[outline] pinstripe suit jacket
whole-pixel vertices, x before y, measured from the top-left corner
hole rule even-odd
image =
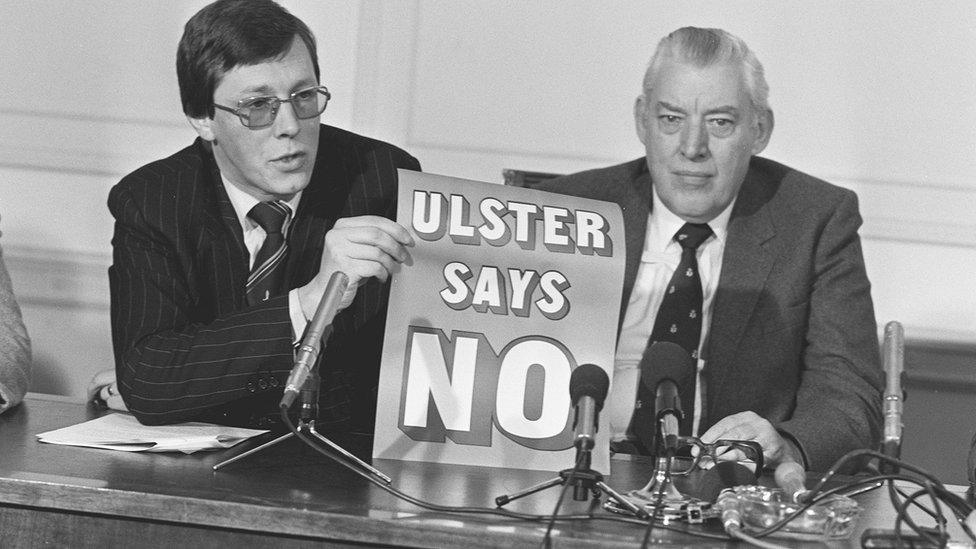
[[[883,386],[874,313],[857,230],[861,223],[855,194],[772,161],[754,156],[731,215],[721,272],[714,302],[709,338],[702,352],[706,365],[702,373],[706,389],[701,432],[728,415],[752,409],[799,443],[811,470],[826,470],[838,457],[855,448],[877,448],[882,424],[881,406]],[[642,253],[652,186],[644,157],[618,166],[583,172],[543,183],[540,189],[615,202],[623,208],[626,240],[626,269],[620,316],[621,322],[632,291]]]
[[[108,206],[115,219],[113,265],[109,268],[113,341],[119,389],[130,411],[144,424],[163,424],[191,420],[204,420],[236,425],[267,426],[267,417],[273,417],[293,360],[293,337],[286,294],[249,307],[244,294],[249,262],[240,225],[222,184],[213,156],[199,138],[195,143],[167,158],[146,165],[127,176],[109,192]],[[286,277],[288,290],[306,284],[318,271],[325,234],[338,218],[368,214],[395,217],[397,168],[420,170],[418,160],[394,146],[322,124],[316,164],[290,230]],[[373,280],[359,288],[354,302],[335,319],[333,336],[321,356],[322,396],[339,386],[343,393],[320,399],[324,408],[318,425],[372,431],[388,286]]]

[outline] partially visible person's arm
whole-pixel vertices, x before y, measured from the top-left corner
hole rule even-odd
[[[22,319],[21,312],[14,298],[11,280],[4,264],[2,248],[0,246],[0,413],[18,404],[23,398],[29,387],[31,368],[31,352],[30,341]]]
[[[795,404],[789,419],[772,423],[752,412],[734,414],[720,420],[701,436],[707,442],[722,438],[754,440],[763,444],[766,464],[772,467],[785,461],[796,461],[815,471],[825,471],[840,457],[854,449],[877,449],[881,431],[882,374],[880,369],[875,317],[857,230],[861,222],[854,193],[845,193],[822,226],[814,253],[814,267],[802,352],[799,356],[801,377],[795,398]]]
[[[858,232],[862,222],[855,194],[847,192],[838,204],[824,226],[815,250],[815,273],[811,290],[805,349],[801,357],[803,369],[792,418],[775,425],[778,430],[787,433],[799,444],[810,470],[825,471],[840,457],[854,449],[877,449],[882,431],[882,410],[883,373],[881,369],[876,320]]]

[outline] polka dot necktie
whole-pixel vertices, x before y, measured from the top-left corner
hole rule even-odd
[[[282,202],[261,202],[254,206],[247,215],[266,231],[265,239],[256,257],[246,284],[247,302],[252,305],[265,301],[281,292],[283,286],[285,259],[287,252],[287,222],[290,216],[290,208]]]
[[[680,262],[666,288],[647,347],[658,341],[676,343],[686,350],[693,359],[697,359],[702,326],[703,289],[696,256],[697,248],[714,233],[707,224],[685,223],[672,238],[681,245],[682,251]],[[641,380],[638,387],[636,409],[630,426],[646,453],[653,453],[653,439],[656,428],[654,387],[659,380]],[[676,380],[685,417],[680,423],[680,434],[691,435],[693,408],[697,371],[691,371]],[[645,351],[641,366],[642,374],[646,369],[643,364],[649,353]],[[697,369],[697,360],[692,360],[693,368]]]

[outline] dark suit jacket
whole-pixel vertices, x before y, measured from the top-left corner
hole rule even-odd
[[[113,242],[114,260],[110,270],[113,339],[119,389],[130,411],[144,424],[161,424],[192,420],[206,420],[239,425],[264,426],[274,414],[293,360],[293,336],[286,294],[252,307],[247,305],[244,290],[249,267],[241,227],[221,182],[214,158],[200,138],[193,144],[170,157],[148,164],[122,179],[111,191],[107,203],[116,220]],[[338,218],[368,214],[395,217],[397,168],[420,170],[418,160],[392,145],[322,125],[315,168],[303,195],[290,232],[286,276],[288,289],[305,285],[318,271],[325,234]],[[324,350],[321,363],[323,408],[319,424],[372,431],[388,286],[373,280],[359,288],[354,302],[336,317],[333,336]]]
[[[876,449],[881,433],[883,376],[880,368],[875,316],[857,230],[861,223],[855,194],[767,159],[754,157],[732,211],[720,278],[714,302],[709,338],[702,353],[706,363],[702,374],[706,388],[701,432],[723,417],[751,409],[798,442],[811,470],[826,470],[838,457],[855,448]],[[621,321],[632,290],[640,260],[651,201],[651,179],[643,158],[620,165],[584,172],[545,182],[539,189],[615,202],[623,208],[626,240],[626,270],[620,316]]]

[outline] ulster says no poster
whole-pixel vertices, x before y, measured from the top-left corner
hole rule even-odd
[[[581,364],[597,364],[611,376],[624,266],[624,236],[619,208],[614,204],[537,191],[400,170],[397,221],[409,230],[417,244],[410,249],[411,258],[392,279],[377,406],[374,457],[557,471],[573,465],[573,409],[568,390],[571,371]],[[609,474],[607,428],[601,426],[593,456],[593,468]]]

